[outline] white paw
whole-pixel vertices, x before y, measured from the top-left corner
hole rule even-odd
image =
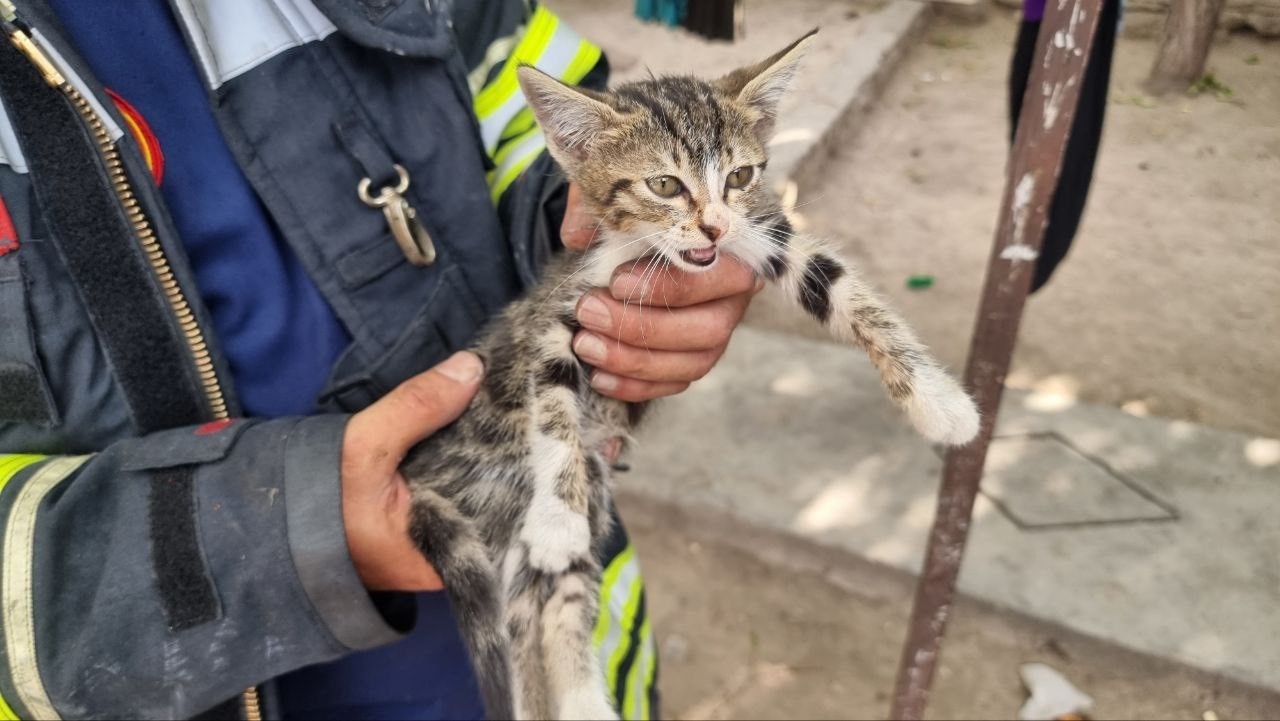
[[[574,561],[587,555],[590,550],[590,530],[588,521],[585,515],[575,512],[557,497],[536,496],[529,510],[520,538],[529,548],[529,564],[537,569],[551,573],[561,573]]]
[[[621,718],[614,708],[611,700],[601,685],[600,688],[583,687],[575,690],[562,697],[558,706],[558,718],[568,721],[607,720],[613,720]]]
[[[915,390],[906,407],[914,426],[928,439],[948,445],[964,445],[977,435],[980,424],[980,418],[974,402],[952,377],[939,368],[927,366],[919,371],[915,379]]]

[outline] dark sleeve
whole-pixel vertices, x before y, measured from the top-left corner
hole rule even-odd
[[[334,415],[258,422],[243,420],[168,431],[118,443],[89,456],[0,455],[0,517],[3,523],[3,643],[0,648],[0,698],[20,718],[188,718],[284,672],[396,640],[413,619],[389,620],[378,612],[354,570],[345,541],[339,475],[341,441],[347,417]]]

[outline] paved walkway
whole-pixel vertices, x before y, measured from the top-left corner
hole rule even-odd
[[[1071,404],[1063,398],[1012,393],[1006,397],[961,579],[962,592],[1129,647],[1280,690],[1280,468],[1280,443],[1180,422],[1135,417],[1114,409]],[[643,431],[620,483],[626,492],[684,506],[728,512],[749,522],[792,533],[904,570],[919,571],[941,466],[939,454],[912,431],[881,390],[871,367],[857,350],[744,327],[717,370],[682,396],[662,405]]]

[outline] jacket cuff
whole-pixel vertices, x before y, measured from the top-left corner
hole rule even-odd
[[[394,627],[390,623],[406,619],[388,619],[381,614],[357,574],[348,548],[344,523],[340,472],[342,442],[348,416],[322,415],[302,419],[288,436],[285,449],[284,474],[288,543],[297,575],[307,596],[335,639],[350,650],[363,650],[399,640],[413,623],[412,617]]]

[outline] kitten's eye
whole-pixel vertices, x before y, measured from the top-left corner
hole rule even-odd
[[[726,183],[727,187],[733,189],[739,189],[743,188],[750,183],[754,176],[754,166],[742,166],[732,171],[728,176]]]
[[[672,176],[665,175],[648,179],[646,182],[649,188],[657,195],[664,198],[669,198],[674,197],[682,192],[683,186],[680,181]]]

